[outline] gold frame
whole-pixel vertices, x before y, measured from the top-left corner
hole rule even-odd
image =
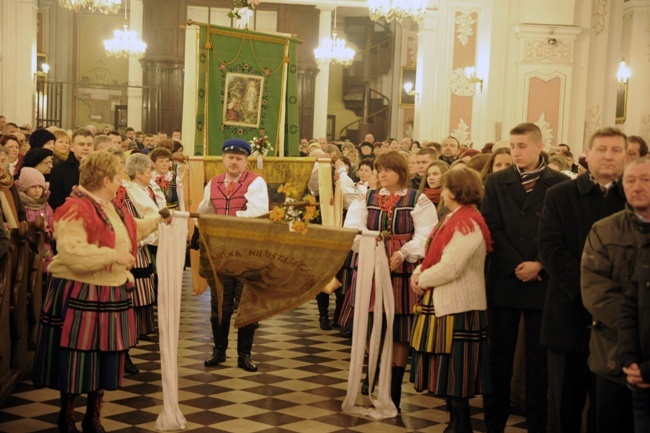
[[[627,82],[618,84],[616,102],[616,124],[622,124],[626,122],[627,106],[628,84]]]
[[[404,84],[407,82],[411,82],[415,88],[416,76],[416,66],[402,66],[400,73],[400,81],[399,106],[403,108],[413,108],[415,104],[415,94],[411,95],[407,94],[404,88]]]

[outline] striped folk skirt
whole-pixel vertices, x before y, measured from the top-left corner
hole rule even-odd
[[[150,334],[156,330],[156,324],[154,308],[156,301],[155,278],[155,267],[148,248],[145,246],[138,249],[135,266],[131,271],[135,279],[135,287],[132,294],[132,300],[136,318],[136,328],[138,338],[144,335]]]
[[[40,319],[40,325],[36,348],[33,380],[35,386],[53,388],[69,394],[80,394],[102,389],[114,390],[121,386],[123,376],[125,352],[136,343],[136,321],[132,305],[130,288],[125,284],[117,287],[107,286],[99,286],[54,277],[50,283]]]
[[[462,398],[491,393],[492,389],[489,368],[489,352],[487,316],[486,311],[470,311],[437,318],[432,314],[417,314],[411,341],[413,349],[411,379],[418,392],[426,390],[439,396],[462,397]]]

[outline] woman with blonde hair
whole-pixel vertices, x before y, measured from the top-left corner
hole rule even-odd
[[[54,132],[55,139],[53,151],[53,164],[56,165],[61,162],[66,161],[68,157],[70,152],[70,148],[71,138],[65,130],[59,129]]]
[[[48,387],[59,390],[61,395],[61,408],[58,420],[58,431],[67,433],[76,432],[74,404],[76,395],[88,393],[86,417],[82,421],[83,432],[105,432],[101,422],[101,410],[105,390],[114,390],[122,385],[123,374],[126,351],[136,343],[136,324],[131,298],[134,277],[129,271],[133,268],[139,241],[157,229],[159,215],[152,215],[138,221],[113,204],[117,189],[121,185],[123,172],[121,161],[107,152],[94,152],[83,158],[80,165],[79,185],[75,186],[64,204],[57,209],[54,216],[54,236],[57,241],[57,253],[48,269],[52,276],[40,319],[40,326],[34,363],[34,384],[38,387]]]

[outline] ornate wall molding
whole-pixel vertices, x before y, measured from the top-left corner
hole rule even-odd
[[[608,0],[593,0],[592,9],[592,28],[596,35],[598,35],[606,30],[607,25],[608,5]]]
[[[587,145],[591,136],[601,127],[601,122],[602,116],[601,109],[599,105],[593,105],[590,109],[589,107],[587,114],[585,122],[585,128],[584,145]]]
[[[623,15],[623,20],[621,42],[621,55],[627,59],[629,59],[632,40],[633,22],[633,12],[628,12]]]
[[[475,34],[474,27],[478,21],[472,17],[473,11],[456,11],[455,19],[456,29],[456,36],[457,38],[463,46],[466,46],[469,40],[469,38]]]
[[[452,71],[452,75],[450,83],[452,93],[457,96],[466,97],[471,97],[475,95],[476,89],[476,84],[470,83],[466,76],[463,68],[458,68]]]
[[[546,118],[546,113],[542,112],[539,117],[534,123],[539,127],[542,133],[542,142],[543,140],[545,150],[548,151],[552,149],[555,140],[554,135],[554,131],[551,126],[551,124]]]
[[[470,131],[469,127],[462,117],[461,117],[459,122],[455,130],[451,131],[450,135],[456,138],[462,146],[464,144],[469,146],[472,142],[470,138]]]
[[[641,122],[640,135],[646,142],[650,141],[650,114],[646,114],[641,117]]]
[[[557,40],[555,45],[550,44],[547,39],[534,39],[530,40],[526,40],[524,48],[524,60],[527,62],[539,62],[562,63],[571,63],[573,59],[573,52],[574,44],[572,40]]]

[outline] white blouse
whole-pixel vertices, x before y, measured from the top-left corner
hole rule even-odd
[[[425,254],[425,244],[429,235],[438,221],[437,213],[434,205],[424,194],[420,194],[414,208],[411,212],[414,224],[414,231],[413,238],[400,249],[406,261],[414,263],[423,258]],[[344,225],[345,228],[350,228],[360,230],[367,230],[367,224],[368,212],[366,199],[359,201],[354,201],[349,207]],[[353,246],[353,251],[358,251],[359,237],[358,235]],[[389,195],[389,192],[383,187],[379,192],[380,195]],[[407,194],[407,189],[401,189],[396,193],[403,196]]]

